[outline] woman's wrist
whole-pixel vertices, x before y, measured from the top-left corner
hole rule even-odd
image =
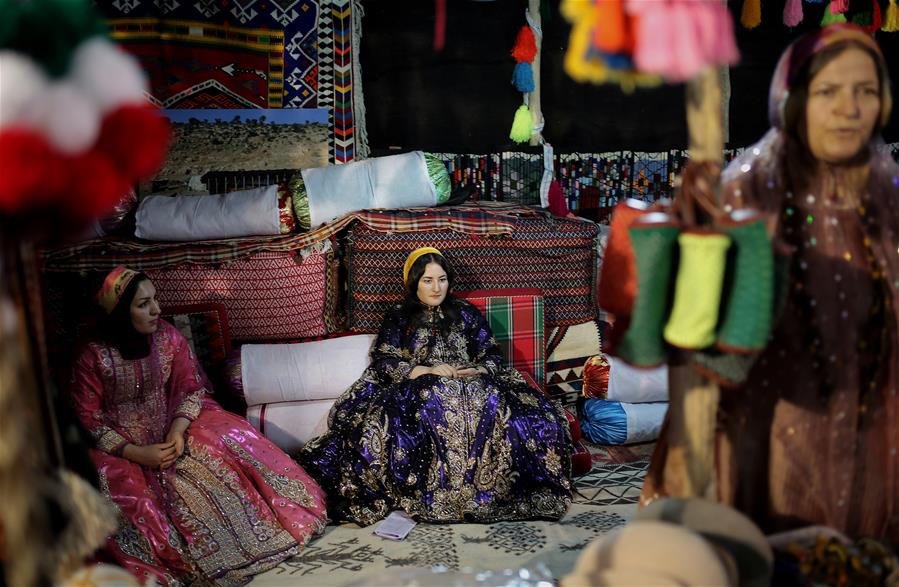
[[[184,417],[176,417],[173,421],[170,427],[170,432],[176,432],[182,434],[186,431],[189,426],[191,421]]]

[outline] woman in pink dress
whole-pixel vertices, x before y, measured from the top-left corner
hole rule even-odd
[[[324,493],[302,468],[241,418],[227,412],[209,397],[207,382],[184,336],[161,318],[153,284],[145,275],[119,266],[107,276],[96,298],[104,312],[99,339],[86,345],[74,365],[71,392],[76,414],[94,436],[97,448],[91,450],[103,492],[120,508],[121,529],[107,540],[114,559],[143,581],[153,577],[163,585],[202,584],[239,585],[299,552],[305,543],[323,530],[326,520]]]

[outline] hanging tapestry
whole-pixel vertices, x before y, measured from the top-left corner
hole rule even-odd
[[[196,0],[190,4],[171,0],[97,0],[98,8],[106,16],[112,38],[140,60],[150,79],[152,100],[165,109],[327,108],[329,112],[329,162],[345,163],[368,155],[361,93],[361,77],[357,60],[362,12],[360,0],[275,0],[262,4],[254,0],[235,0],[225,3]]]

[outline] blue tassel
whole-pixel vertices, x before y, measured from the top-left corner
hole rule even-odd
[[[805,1],[811,4],[821,4],[825,3],[825,0],[807,0]]]
[[[512,82],[518,91],[525,93],[529,93],[535,90],[535,83],[533,76],[531,64],[527,62],[520,62],[516,64],[513,74]]]

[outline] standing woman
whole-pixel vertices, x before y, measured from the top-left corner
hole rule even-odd
[[[810,524],[828,525],[853,537],[867,536],[885,539],[899,547],[899,310],[899,171],[878,133],[888,121],[892,101],[885,60],[873,38],[855,25],[833,25],[799,39],[787,49],[776,68],[770,94],[769,111],[773,129],[726,170],[723,176],[726,209],[755,208],[765,213],[776,251],[789,267],[783,298],[783,308],[777,316],[771,338],[749,372],[747,381],[737,389],[722,389],[716,466],[718,498],[751,516],[768,533]],[[676,494],[684,472],[666,464],[667,446],[677,440],[662,436],[642,490],[644,503],[662,494]]]
[[[403,510],[418,520],[435,522],[490,521],[535,518],[559,519],[570,504],[570,438],[566,416],[539,391],[529,386],[517,371],[506,366],[485,319],[473,305],[450,295],[455,274],[445,257],[436,248],[424,247],[410,253],[402,270],[407,299],[387,314],[373,349],[369,368],[336,402],[330,413],[328,432],[303,446],[299,459],[328,492],[331,514],[368,526],[395,510]]]
[[[106,277],[96,299],[104,312],[99,339],[86,345],[74,365],[71,394],[76,413],[95,438],[98,448],[90,452],[99,474],[101,489],[120,509],[122,527],[107,543],[114,558],[143,582],[152,577],[165,586],[210,582],[219,585],[242,585],[261,572],[298,553],[304,544],[323,530],[326,519],[324,495],[314,481],[284,453],[241,418],[222,410],[209,396],[205,378],[184,336],[161,318],[153,284],[144,274],[119,266]]]

